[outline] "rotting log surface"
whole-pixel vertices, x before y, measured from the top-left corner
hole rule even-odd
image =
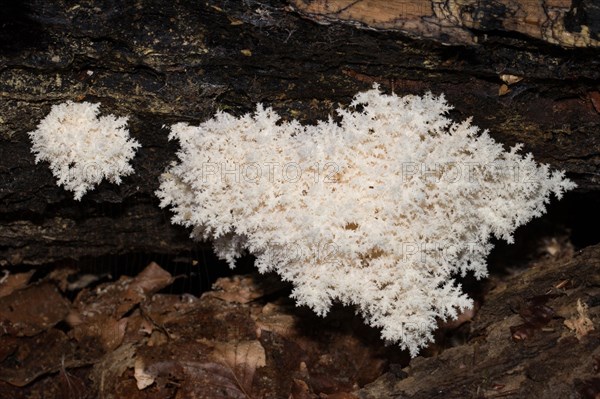
[[[395,0],[291,0],[292,4],[301,12],[320,22],[335,21],[343,21],[373,28],[397,30],[417,38],[430,38],[447,44],[475,44],[485,37],[478,35],[476,31],[500,30],[522,34],[551,43],[567,47],[600,47],[600,5],[591,1],[551,0],[531,0],[527,1],[503,0],[484,2],[476,0]]]
[[[311,123],[332,113],[339,104],[347,104],[353,94],[376,83],[399,94],[431,92],[444,93],[455,109],[451,116],[459,120],[473,115],[475,125],[489,129],[493,137],[509,146],[522,141],[538,160],[565,170],[580,185],[579,192],[594,192],[600,188],[599,170],[600,156],[600,52],[595,47],[568,49],[522,34],[518,27],[505,28],[500,23],[460,28],[479,40],[474,43],[450,46],[439,43],[451,33],[425,40],[409,38],[401,32],[361,29],[344,23],[316,24],[299,7],[324,2],[236,1],[155,1],[143,2],[32,0],[7,2],[0,17],[0,261],[4,264],[40,264],[60,259],[137,252],[177,253],[192,246],[184,229],[168,225],[168,213],[158,209],[154,192],[158,185],[158,176],[175,156],[177,145],[167,141],[168,130],[162,127],[178,121],[199,122],[211,116],[219,108],[238,114],[250,111],[258,101],[269,105],[285,116]],[[119,186],[104,183],[77,203],[64,189],[57,187],[46,164],[35,165],[27,135],[54,104],[68,100],[100,101],[102,112],[130,116],[130,132],[143,146],[132,163],[136,172]],[[598,36],[592,1],[581,0],[578,20],[568,8],[563,14],[571,18],[570,30],[584,29],[591,41]],[[498,10],[480,9],[478,16],[489,12],[501,20]],[[506,86],[504,79],[523,79]]]
[[[600,246],[596,245],[578,253],[570,260],[544,261],[521,273],[495,281],[498,285],[488,293],[484,303],[471,323],[469,342],[447,350],[434,357],[414,359],[407,368],[386,374],[360,391],[358,395],[361,399],[396,398],[410,399],[451,398],[597,398],[600,393],[600,379],[598,373],[600,366],[600,336],[597,326],[600,308]],[[566,320],[581,319],[576,307],[578,300],[587,308],[587,318],[596,321],[596,329],[579,338],[567,326]]]

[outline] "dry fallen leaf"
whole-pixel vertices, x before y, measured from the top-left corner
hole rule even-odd
[[[503,96],[510,92],[511,91],[507,84],[503,84],[501,85],[500,85],[498,93],[499,96]]]
[[[99,343],[103,350],[108,351],[114,350],[121,345],[125,336],[130,318],[134,316],[137,310],[131,311],[139,304],[148,300],[153,293],[171,284],[173,280],[172,275],[153,262],[134,278],[124,277],[115,282],[100,285],[93,290],[83,290],[75,301],[75,307],[66,319],[73,328],[72,334],[80,343],[92,338],[94,343]],[[126,314],[131,317],[122,318]]]
[[[5,381],[13,385],[21,387],[26,385],[43,375],[57,372],[66,367],[76,367],[89,362],[87,355],[81,350],[77,352],[77,347],[62,331],[52,328],[33,337],[20,338],[14,352],[0,364],[0,380]]]
[[[273,278],[273,276],[263,277],[258,280],[251,275],[244,275],[240,276],[236,276],[220,278],[212,285],[212,290],[203,295],[218,298],[227,302],[232,302],[244,304],[273,293],[281,289],[287,285],[278,278]]]
[[[316,394],[312,393],[309,387],[305,381],[298,379],[293,379],[289,399],[317,399],[318,397]]]
[[[96,397],[101,398],[107,398],[111,397],[118,398],[123,396],[115,395],[116,387],[120,381],[120,377],[125,373],[128,368],[133,368],[135,364],[136,352],[137,348],[135,344],[124,344],[115,350],[106,354],[95,363],[89,377],[95,387],[98,394]]]
[[[134,377],[136,380],[136,384],[139,390],[142,390],[149,386],[153,384],[156,377],[155,372],[150,372],[145,369],[145,365],[143,359],[138,358],[135,360],[134,371]]]
[[[32,336],[44,331],[53,326],[65,318],[69,311],[70,304],[64,299],[55,286],[49,283],[42,283],[33,285],[23,289],[12,292],[10,295],[0,298],[0,325],[5,333],[16,336]]]
[[[581,299],[578,299],[577,304],[577,315],[574,316],[564,321],[565,326],[571,330],[575,332],[576,337],[580,340],[590,332],[594,330],[594,326],[592,320],[589,318],[587,305],[581,302]]]
[[[253,341],[248,341],[220,343],[216,344],[214,353],[215,357],[228,367],[232,374],[240,389],[245,392],[251,392],[255,372],[257,368],[266,366],[266,356],[264,348],[258,340]]]
[[[508,85],[511,85],[519,82],[524,79],[522,78],[524,77],[515,75],[507,74],[501,74],[500,77],[501,80]]]
[[[270,303],[267,303],[262,309],[261,313],[256,316],[256,323],[259,336],[264,331],[269,331],[285,337],[289,337],[296,333],[295,328],[297,324],[297,320],[295,316],[289,313],[289,308],[287,308]]]
[[[131,280],[127,288],[122,294],[121,303],[118,307],[117,313],[124,314],[147,297],[163,288],[169,286],[174,280],[170,273],[163,269],[157,264],[155,262],[151,262],[144,270]]]
[[[9,295],[13,292],[21,289],[25,287],[29,281],[35,270],[33,270],[23,273],[11,274],[5,270],[5,274],[0,280],[0,297],[4,297]]]

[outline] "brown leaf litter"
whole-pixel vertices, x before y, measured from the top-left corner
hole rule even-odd
[[[301,397],[297,387],[302,386],[302,397],[321,398],[351,398],[351,392],[382,374],[390,358],[406,359],[399,349],[385,348],[376,331],[366,327],[349,311],[335,311],[324,320],[303,309],[296,308],[287,298],[287,286],[274,277],[236,276],[217,280],[212,290],[199,298],[189,294],[176,295],[158,292],[175,281],[172,275],[155,263],[151,263],[135,277],[122,276],[116,281],[94,285],[94,279],[85,278],[73,300],[67,299],[77,272],[70,267],[53,271],[45,278],[30,284],[31,272],[13,276],[0,286],[0,353],[0,397],[22,398],[35,397],[88,398],[236,398]],[[274,297],[274,303],[264,299]]]

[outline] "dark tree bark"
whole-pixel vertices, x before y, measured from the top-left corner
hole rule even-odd
[[[600,392],[598,373],[600,357],[600,337],[597,328],[578,338],[577,328],[585,328],[584,318],[588,318],[588,328],[600,314],[600,246],[596,245],[578,253],[570,259],[543,261],[522,273],[493,281],[497,284],[485,297],[485,301],[470,325],[467,343],[447,350],[437,356],[414,359],[408,367],[389,372],[357,393],[361,399],[389,398],[513,398],[595,398]]]
[[[4,264],[38,264],[60,259],[134,252],[174,253],[191,247],[184,230],[168,225],[168,214],[158,209],[155,194],[160,174],[175,155],[176,143],[167,143],[167,130],[161,127],[177,121],[200,122],[221,108],[238,114],[252,110],[257,101],[271,105],[287,117],[295,116],[308,123],[327,116],[340,104],[346,104],[355,92],[369,88],[375,81],[399,94],[426,92],[445,93],[458,120],[473,116],[475,123],[509,146],[522,141],[538,160],[564,170],[580,185],[579,191],[598,191],[600,103],[597,7],[590,1],[578,1],[578,8],[557,0],[552,12],[561,17],[563,31],[548,28],[543,15],[535,17],[536,7],[512,13],[513,2],[497,8],[452,5],[451,10],[440,11],[428,2],[395,2],[293,1],[289,4],[277,1],[159,1],[124,3],[109,1],[9,1],[3,9],[0,36],[0,205],[0,258]],[[136,172],[119,186],[104,183],[77,203],[55,181],[45,164],[35,165],[27,135],[54,105],[67,100],[101,101],[103,112],[130,116],[130,131],[144,146],[133,162]],[[538,29],[550,29],[553,35],[543,35],[526,25],[530,19]],[[303,16],[321,20],[343,20],[319,26]],[[359,23],[388,31],[376,31],[354,27]],[[400,17],[380,24],[388,12]],[[464,20],[451,17],[458,13]]]

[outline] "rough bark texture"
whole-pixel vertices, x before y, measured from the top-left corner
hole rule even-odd
[[[566,49],[514,32],[527,32],[517,26],[507,30],[500,24],[458,25],[469,34],[486,38],[465,46],[444,46],[435,41],[412,40],[397,31],[375,32],[339,23],[316,25],[282,1],[161,1],[140,2],[54,1],[9,2],[3,9],[0,36],[0,221],[0,259],[5,263],[43,263],[59,259],[135,251],[176,252],[191,247],[184,230],[169,226],[168,215],[157,208],[154,194],[159,176],[173,156],[177,145],[167,142],[167,130],[161,126],[178,121],[202,122],[220,108],[239,114],[251,110],[256,102],[268,103],[286,116],[312,122],[332,112],[339,103],[346,104],[353,94],[377,82],[397,93],[444,92],[455,109],[453,116],[460,120],[472,115],[477,126],[490,129],[493,136],[508,145],[520,142],[541,161],[566,171],[580,186],[580,192],[599,190],[600,58],[596,48]],[[27,134],[58,101],[83,100],[101,102],[103,112],[130,116],[130,131],[144,146],[134,161],[136,173],[119,186],[103,184],[79,203],[72,200],[70,194],[56,186],[46,164],[34,165]],[[565,18],[579,10],[575,31],[584,29],[592,39],[598,35],[593,2],[584,0],[561,6]],[[327,2],[294,2],[295,7],[311,10]],[[483,7],[478,13],[502,19],[495,11]],[[408,7],[412,2],[387,2]],[[444,32],[442,39],[453,35]]]
[[[160,174],[175,157],[176,143],[168,143],[165,126],[178,121],[201,122],[220,109],[239,114],[252,110],[258,101],[270,105],[286,117],[314,123],[348,102],[354,93],[379,83],[384,90],[402,94],[443,93],[455,108],[450,115],[457,120],[473,116],[474,124],[488,129],[494,138],[510,146],[520,141],[540,161],[562,170],[580,185],[558,217],[582,246],[598,243],[596,202],[600,195],[600,93],[599,7],[593,0],[453,1],[234,0],[70,1],[16,0],[4,2],[0,16],[0,266],[44,264],[59,260],[133,253],[176,254],[194,248],[185,229],[169,225],[169,213],[160,209],[154,195]],[[358,393],[365,398],[394,397],[593,397],[600,389],[594,367],[598,368],[598,336],[593,334],[579,340],[561,323],[572,316],[578,299],[587,304],[593,321],[599,316],[598,246],[587,249],[568,262],[532,269],[492,291],[472,325],[471,341],[437,356],[412,362],[410,369],[396,370]],[[27,135],[54,105],[67,100],[102,102],[102,112],[130,116],[130,133],[143,145],[133,162],[136,173],[117,186],[105,182],[78,202],[56,184],[46,164],[35,165]],[[542,226],[556,227],[551,220]]]
[[[600,6],[590,1],[548,0],[519,1],[515,0],[503,0],[484,2],[476,0],[399,0],[393,1],[377,0],[293,0],[291,2],[299,11],[319,21],[344,21],[378,29],[386,29],[397,30],[417,38],[430,38],[440,42],[451,44],[475,44],[486,40],[485,31],[496,30],[524,34],[530,37],[566,47],[596,47],[600,45],[598,33],[600,29]]]
[[[434,357],[414,359],[407,368],[383,376],[359,392],[360,399],[391,398],[565,398],[596,398],[600,391],[598,372],[600,364],[600,336],[597,329],[579,338],[573,326],[582,326],[584,317],[597,321],[600,314],[600,246],[595,246],[578,253],[570,260],[542,262],[523,272],[504,279],[496,280],[497,286],[486,295],[485,302],[470,325],[469,340],[467,344],[454,347]],[[585,316],[577,311],[577,301],[583,304]],[[572,325],[568,320],[580,321]]]

